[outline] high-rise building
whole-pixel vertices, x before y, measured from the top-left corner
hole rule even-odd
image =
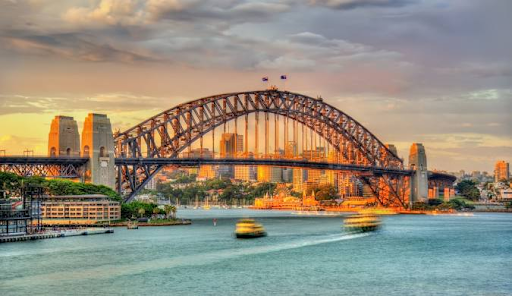
[[[291,168],[283,168],[282,170],[282,174],[283,182],[287,183],[291,183],[293,180],[293,169]]]
[[[271,167],[270,174],[271,172],[270,181],[273,182],[277,183],[282,182],[283,178],[282,177],[282,171],[283,171],[281,167]]]
[[[54,116],[56,117],[52,120],[48,143],[48,156],[72,156],[76,157],[80,156],[80,140],[79,136],[77,123],[73,117],[63,116]]]
[[[289,141],[285,146],[285,150],[284,152],[285,158],[294,158],[298,155],[297,144],[297,143],[293,141]]]
[[[235,166],[234,169],[234,177],[236,180],[249,181],[255,181],[257,178],[257,173],[256,166]]]
[[[265,166],[261,165],[257,167],[257,180],[260,182],[270,182],[271,178],[271,167],[269,166]]]
[[[244,151],[243,144],[243,135],[238,135],[234,133],[223,133],[221,137],[220,144],[220,156],[223,157],[236,157],[238,153],[240,153]]]
[[[293,168],[293,190],[297,192],[302,192],[303,190],[303,185],[307,178],[307,170],[299,168]]]
[[[509,170],[509,163],[503,160],[496,162],[495,167],[494,174],[495,172],[495,182],[499,182],[503,180],[507,180],[508,181],[510,177]]]
[[[215,178],[216,174],[214,166],[210,165],[201,165],[198,169],[196,168],[188,170],[189,173],[197,174],[197,177],[201,179],[210,179]],[[213,152],[206,148],[196,148],[189,151],[182,152],[182,158],[194,158],[213,159]]]
[[[238,135],[234,133],[223,133],[221,137],[220,144],[220,158],[232,158],[236,157],[243,152],[243,135]],[[222,165],[218,167],[217,173],[220,177],[224,177],[233,178],[235,170],[234,166]]]

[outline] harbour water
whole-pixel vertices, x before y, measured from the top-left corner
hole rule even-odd
[[[512,295],[512,215],[487,213],[470,216],[415,216],[401,215],[384,217],[384,228],[376,233],[351,235],[343,233],[341,216],[298,215],[290,212],[273,212],[242,210],[212,210],[208,211],[196,210],[179,210],[179,217],[193,219],[191,226],[159,227],[142,227],[137,230],[118,228],[110,235],[87,236],[4,244],[0,245],[0,295],[329,295]],[[252,240],[236,240],[232,235],[237,218],[253,216],[266,227],[269,237]],[[213,226],[213,218],[217,218],[217,226]]]

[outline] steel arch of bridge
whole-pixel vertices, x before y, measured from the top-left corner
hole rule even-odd
[[[295,93],[275,90],[256,91],[224,94],[207,97],[181,104],[165,111],[121,133],[116,133],[115,138],[116,155],[118,168],[118,191],[128,191],[128,201],[166,164],[154,164],[151,159],[177,159],[180,153],[210,131],[234,119],[254,113],[270,113],[287,117],[300,123],[317,133],[338,151],[340,158],[338,162],[344,164],[399,171],[404,170],[402,160],[390,150],[368,130],[353,118],[322,100]],[[406,207],[408,199],[404,184],[404,174],[396,174],[389,172],[384,175],[378,174],[377,178],[361,177],[364,182],[369,185],[381,204]],[[127,161],[130,159],[140,159],[137,163]],[[388,197],[383,196],[383,191],[388,192]]]

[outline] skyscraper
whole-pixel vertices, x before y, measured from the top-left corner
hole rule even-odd
[[[223,133],[221,137],[220,144],[220,158],[233,158],[237,157],[239,153],[243,152],[243,135],[238,135],[234,133]],[[231,178],[234,177],[234,166],[227,166],[223,165],[218,167],[218,172],[219,176],[223,177],[227,177]]]
[[[510,176],[509,171],[509,163],[503,160],[496,162],[495,167],[494,174],[495,172],[495,182],[499,182],[503,180],[507,180],[508,181]]]
[[[238,153],[243,152],[243,135],[238,135],[234,133],[223,133],[221,137],[220,144],[220,156],[223,157],[236,157]]]

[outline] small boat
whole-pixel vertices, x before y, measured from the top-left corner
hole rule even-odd
[[[263,237],[267,235],[264,228],[261,224],[257,223],[256,223],[254,219],[245,218],[238,221],[236,225],[235,236],[240,239],[253,238]]]
[[[354,233],[361,233],[375,231],[379,229],[381,225],[380,219],[377,215],[368,213],[358,214],[347,217],[344,221],[344,227],[347,232]]]
[[[133,221],[128,221],[127,225],[127,229],[138,229],[138,225],[136,221],[132,222]]]

